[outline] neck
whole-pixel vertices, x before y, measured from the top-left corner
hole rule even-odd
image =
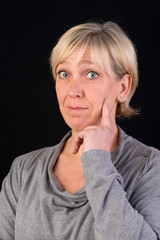
[[[81,158],[82,152],[83,154],[82,149],[82,144],[79,149],[79,150],[76,154],[72,154],[75,142],[77,138],[78,132],[79,131],[74,131],[72,128],[72,134],[71,136],[67,141],[65,145],[64,151],[65,150],[67,154],[72,155],[76,158]]]

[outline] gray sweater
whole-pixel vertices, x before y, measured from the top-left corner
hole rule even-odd
[[[19,157],[13,163],[9,173],[3,182],[2,189],[0,195],[0,239],[7,240],[92,240],[151,240],[160,239],[160,152],[153,148],[144,145],[126,134],[120,129],[121,142],[119,147],[111,154],[103,150],[96,149],[85,152],[82,156],[82,161],[85,180],[85,185],[75,195],[63,190],[60,184],[52,172],[53,166],[66,140],[70,133],[66,135],[58,145],[37,150]]]

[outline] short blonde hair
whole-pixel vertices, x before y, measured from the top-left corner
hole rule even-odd
[[[99,23],[91,22],[78,25],[73,27],[67,31],[63,34],[54,48],[53,48],[50,59],[50,63],[52,70],[54,79],[56,79],[56,70],[57,66],[76,50],[79,47],[82,55],[87,47],[89,47],[92,55],[93,61],[101,67],[105,72],[109,74],[109,70],[113,70],[119,80],[123,77],[124,74],[129,74],[132,79],[132,84],[127,98],[125,102],[117,103],[116,116],[121,117],[128,117],[137,114],[137,110],[131,108],[129,104],[132,97],[138,85],[138,68],[136,51],[135,46],[119,25],[110,21],[103,23]]]

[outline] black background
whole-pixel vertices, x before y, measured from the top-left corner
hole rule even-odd
[[[93,21],[106,20],[116,21],[128,34],[137,46],[139,63],[139,86],[131,102],[134,107],[141,107],[141,114],[133,119],[117,122],[125,131],[146,144],[151,145],[160,149],[159,136],[160,131],[159,126],[160,117],[159,112],[160,105],[159,76],[160,61],[159,60],[159,36],[160,32],[159,25],[159,9],[158,0],[146,1],[87,1],[83,2],[55,1],[22,1],[1,1],[0,6],[0,115],[1,121],[0,128],[0,167],[1,171],[0,176],[0,182],[5,177],[15,157],[24,153],[46,146],[50,146],[56,144],[69,129],[65,124],[59,112],[54,86],[49,64],[49,59],[52,48],[62,33],[72,26],[89,20]]]

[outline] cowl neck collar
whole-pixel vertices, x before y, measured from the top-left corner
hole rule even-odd
[[[56,197],[54,201],[57,206],[73,208],[80,207],[86,204],[88,201],[86,194],[85,186],[84,186],[78,191],[74,194],[71,193],[67,191],[64,191],[60,183],[56,177],[53,173],[52,169],[56,162],[59,155],[63,148],[65,143],[67,140],[71,135],[71,131],[67,133],[60,142],[60,143],[55,146],[54,148],[55,150],[52,156],[52,158],[49,164],[48,168],[48,172],[50,183],[52,187],[53,194],[57,196]],[[125,132],[119,127],[118,126],[119,132],[119,141],[120,143],[118,148],[111,153],[111,158],[114,165],[116,166],[120,158],[124,148],[124,144]]]

